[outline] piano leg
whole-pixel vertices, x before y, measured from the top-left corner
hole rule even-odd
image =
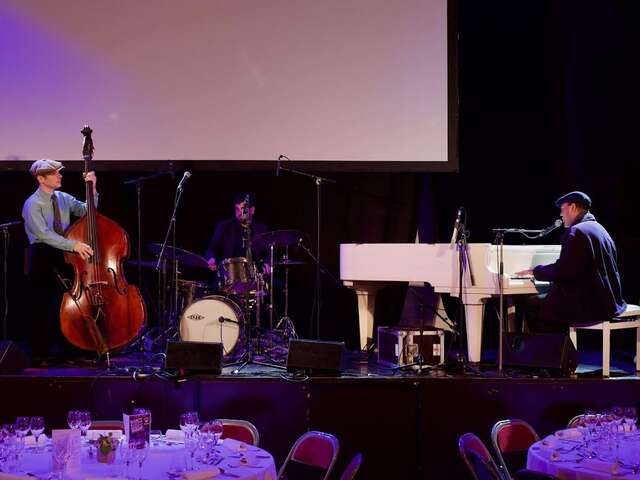
[[[363,349],[367,346],[368,339],[373,338],[373,330],[375,307],[376,294],[381,287],[372,285],[365,288],[355,288],[356,292],[358,304],[359,328],[360,344],[360,348]]]

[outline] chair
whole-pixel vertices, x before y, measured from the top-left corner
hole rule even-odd
[[[459,439],[458,443],[460,454],[475,480],[503,480],[503,477],[485,445],[477,436],[472,433],[465,433]]]
[[[223,426],[223,438],[232,438],[255,446],[259,446],[259,433],[256,427],[250,422],[245,420],[229,419],[221,419]]]
[[[353,458],[341,475],[340,480],[352,480],[355,478],[356,474],[359,469],[362,459],[362,454],[358,452]]]
[[[576,428],[579,421],[580,420],[582,419],[584,415],[582,414],[578,415],[577,415],[570,419],[567,425],[567,428]]]
[[[528,450],[531,445],[539,440],[539,436],[530,424],[521,419],[507,419],[498,422],[492,427],[491,437],[492,443],[497,455],[498,463],[506,476],[510,479],[511,475],[510,472],[518,470],[526,466],[526,458]]]
[[[124,422],[121,420],[93,420],[89,429],[92,430],[120,430],[124,431]]]
[[[604,378],[610,376],[610,335],[612,330],[629,329],[633,328],[636,329],[636,371],[640,371],[640,306],[631,304],[628,304],[626,310],[621,314],[611,320],[604,321],[593,325],[583,326],[571,326],[569,332],[570,337],[577,351],[578,348],[577,339],[577,329],[602,330],[602,369]]]
[[[293,445],[278,473],[278,479],[282,478],[285,473],[290,462],[294,462],[308,466],[314,467],[324,472],[323,480],[328,478],[335,463],[339,452],[339,441],[335,436],[330,434],[316,431],[309,431],[300,436]]]
[[[513,480],[560,480],[556,476],[549,474],[526,469],[522,469],[517,472],[513,478]]]

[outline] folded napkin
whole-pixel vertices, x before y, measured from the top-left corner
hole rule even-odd
[[[204,470],[192,471],[188,471],[182,472],[181,477],[184,480],[205,480],[216,477],[220,474],[220,470],[214,467],[214,468]]]
[[[25,444],[25,446],[29,447],[32,446],[36,446],[36,437],[33,435],[29,435],[24,438]],[[46,444],[48,440],[47,436],[45,434],[41,434],[38,439],[37,445],[46,445]]]
[[[98,476],[88,476],[83,478],[85,479],[83,480],[127,480],[127,478],[125,477],[116,477]]]
[[[565,429],[555,432],[555,436],[562,439],[576,439],[582,437],[582,433],[577,429],[575,428],[568,428],[570,429]]]
[[[231,459],[229,458],[227,462],[229,466],[234,468],[237,467],[247,466],[250,467],[256,467],[260,465],[260,460],[253,456],[242,455],[239,459]]]
[[[225,438],[222,443],[224,447],[234,452],[242,452],[248,450],[248,446],[246,443],[230,438]]]
[[[166,432],[165,437],[167,440],[176,441],[184,441],[185,437],[185,433],[181,430],[172,429],[168,429]]]
[[[550,435],[546,437],[540,442],[543,447],[552,448],[556,448],[560,446],[561,444],[561,440],[553,435]]]
[[[588,469],[613,474],[619,474],[620,466],[618,462],[609,462],[595,459],[591,459],[585,458],[581,463],[582,467]]]
[[[0,480],[18,480],[31,479],[34,478],[27,475],[21,475],[6,473],[0,472]]]
[[[117,440],[123,436],[123,432],[120,430],[101,430],[95,429],[97,430],[88,430],[86,436],[87,440],[97,440],[100,435],[107,436],[111,433],[113,438]]]

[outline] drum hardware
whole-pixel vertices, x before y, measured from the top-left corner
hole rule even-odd
[[[259,345],[260,341],[259,337],[254,340],[251,336],[251,322],[247,320],[245,327],[245,352],[238,360],[225,365],[226,367],[233,366],[237,366],[232,373],[237,374],[248,365],[258,365],[281,369],[286,369],[286,367],[272,363],[259,361],[255,359],[256,355],[256,344]],[[253,270],[256,282],[256,292],[263,292],[263,277],[257,273],[255,265],[253,261],[252,252],[251,217],[248,212],[250,211],[250,196],[248,195],[244,199],[243,211],[245,219],[243,237],[243,245],[246,253],[245,258]],[[256,317],[256,325],[259,329],[261,325],[261,301],[262,295],[255,295]],[[249,308],[249,295],[248,290],[243,295],[245,300],[244,304],[245,308]],[[265,234],[256,236],[256,238],[264,236]]]

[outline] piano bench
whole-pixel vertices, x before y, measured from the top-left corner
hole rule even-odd
[[[602,369],[604,378],[610,376],[610,334],[612,330],[629,329],[636,328],[636,372],[640,371],[640,306],[631,304],[628,304],[626,309],[623,313],[609,321],[586,326],[571,326],[569,332],[570,337],[577,351],[578,348],[577,341],[577,329],[602,330]]]

